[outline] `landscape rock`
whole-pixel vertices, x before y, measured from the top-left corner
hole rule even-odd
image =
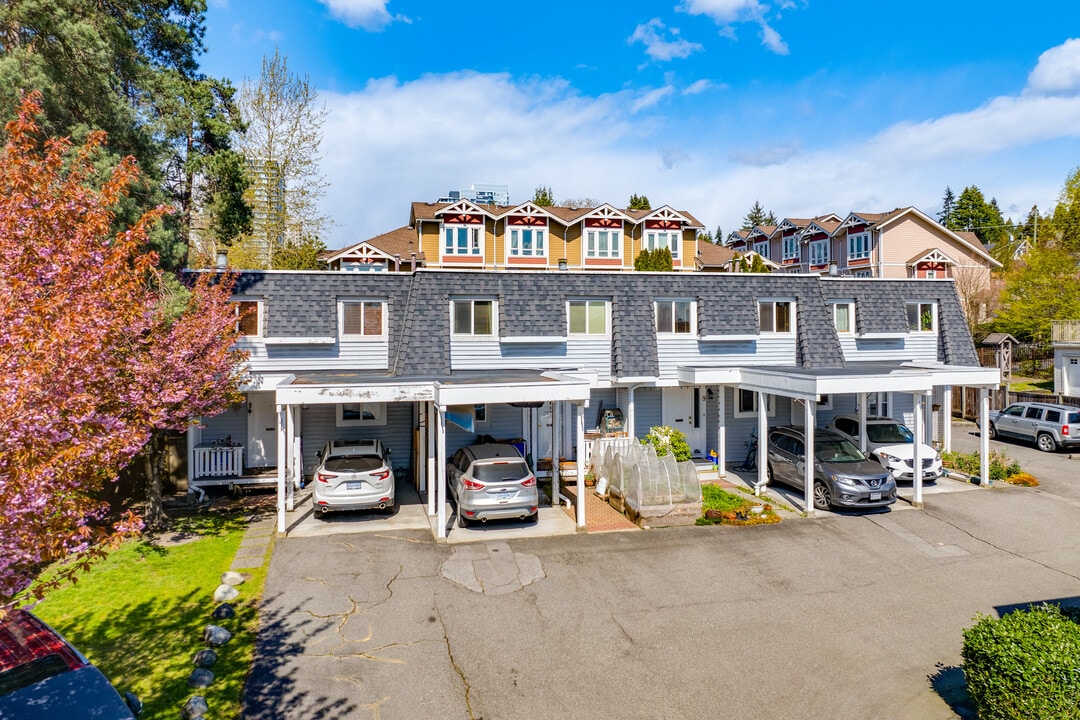
[[[208,704],[203,696],[193,696],[185,703],[181,710],[181,714],[184,720],[195,720],[204,716],[209,710]]]
[[[226,585],[235,586],[241,585],[246,581],[243,575],[234,571],[227,571],[221,574],[221,583]]]
[[[236,614],[234,606],[229,603],[223,603],[216,607],[212,613],[212,617],[217,620],[225,620],[234,618]]]
[[[187,682],[189,687],[194,688],[204,688],[208,686],[213,682],[214,676],[210,670],[200,667],[192,671]]]
[[[207,625],[204,631],[203,637],[205,642],[211,645],[218,646],[226,644],[232,638],[232,633],[228,630],[222,627],[215,625]]]
[[[232,600],[239,596],[239,591],[231,585],[225,584],[223,583],[216,589],[213,595],[214,601],[219,603],[231,601]]]
[[[204,668],[210,668],[216,663],[217,657],[217,653],[210,649],[203,649],[196,653],[193,658],[193,662],[197,667]]]

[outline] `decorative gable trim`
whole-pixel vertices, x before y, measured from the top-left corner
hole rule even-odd
[[[592,209],[580,218],[585,221],[587,227],[615,227],[620,226],[623,221],[634,222],[633,218],[608,203],[604,203],[596,208]],[[599,220],[601,224],[591,224]]]
[[[664,228],[679,228],[685,225],[689,226],[692,225],[691,221],[684,215],[666,205],[646,215],[643,219],[647,227]]]
[[[539,221],[542,217],[547,220],[555,220],[561,222],[559,218],[547,210],[543,207],[537,205],[530,201],[509,209],[502,216],[512,216],[515,218],[533,218],[539,222],[512,223],[515,224],[532,224],[530,225],[547,224]]]
[[[332,255],[325,258],[327,264],[341,260],[352,260],[365,263],[369,263],[387,261],[393,261],[395,257],[382,250],[373,246],[366,239],[354,245],[341,250]]]
[[[478,214],[491,218],[495,217],[482,207],[468,200],[461,200],[448,205],[434,213],[435,217],[444,219],[444,221],[453,222],[461,222],[454,220],[446,220],[446,216],[466,216]]]
[[[908,265],[914,267],[921,263],[934,263],[955,265],[956,263],[952,258],[938,248],[932,248],[916,256],[907,262]]]

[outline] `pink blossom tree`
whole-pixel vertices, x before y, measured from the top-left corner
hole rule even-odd
[[[113,231],[114,210],[138,175],[133,158],[126,158],[100,183],[93,165],[106,138],[94,132],[83,146],[75,148],[68,139],[45,139],[39,129],[40,95],[26,96],[15,119],[6,125],[7,139],[0,162],[0,607],[27,587],[46,562],[68,559],[52,584],[35,587],[36,595],[72,578],[106,553],[109,543],[140,530],[143,522],[133,511],[107,521],[108,506],[100,499],[100,490],[144,447],[156,429],[180,429],[202,417],[218,413],[236,399],[242,355],[233,349],[236,318],[228,301],[232,278],[202,278],[193,285],[186,310],[177,316],[164,312],[157,257],[147,249],[147,229],[168,210],[159,206],[122,232]]]

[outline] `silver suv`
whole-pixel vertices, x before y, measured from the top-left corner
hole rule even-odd
[[[1008,437],[1033,442],[1040,451],[1053,452],[1059,448],[1080,445],[1080,408],[1071,406],[1036,402],[1023,402],[1012,404],[1002,411],[991,414],[988,431],[989,438]]]
[[[465,527],[475,521],[485,522],[490,519],[513,518],[537,520],[539,499],[537,481],[520,452],[511,444],[492,443],[464,447],[456,452],[447,467],[447,479],[449,490],[458,508],[458,526]]]
[[[877,462],[870,460],[850,441],[837,433],[826,430],[814,430],[814,475],[813,502],[816,508],[827,509],[831,507],[856,508],[875,508],[890,505],[896,501],[896,485],[890,474]],[[804,488],[805,440],[802,428],[780,427],[769,431],[767,477],[799,489]]]

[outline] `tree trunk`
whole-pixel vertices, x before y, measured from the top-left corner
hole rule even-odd
[[[155,432],[143,450],[143,458],[146,482],[146,498],[147,504],[143,519],[146,528],[150,530],[158,529],[164,526],[168,519],[163,509],[162,488],[163,459],[165,448],[164,437],[161,433]]]

